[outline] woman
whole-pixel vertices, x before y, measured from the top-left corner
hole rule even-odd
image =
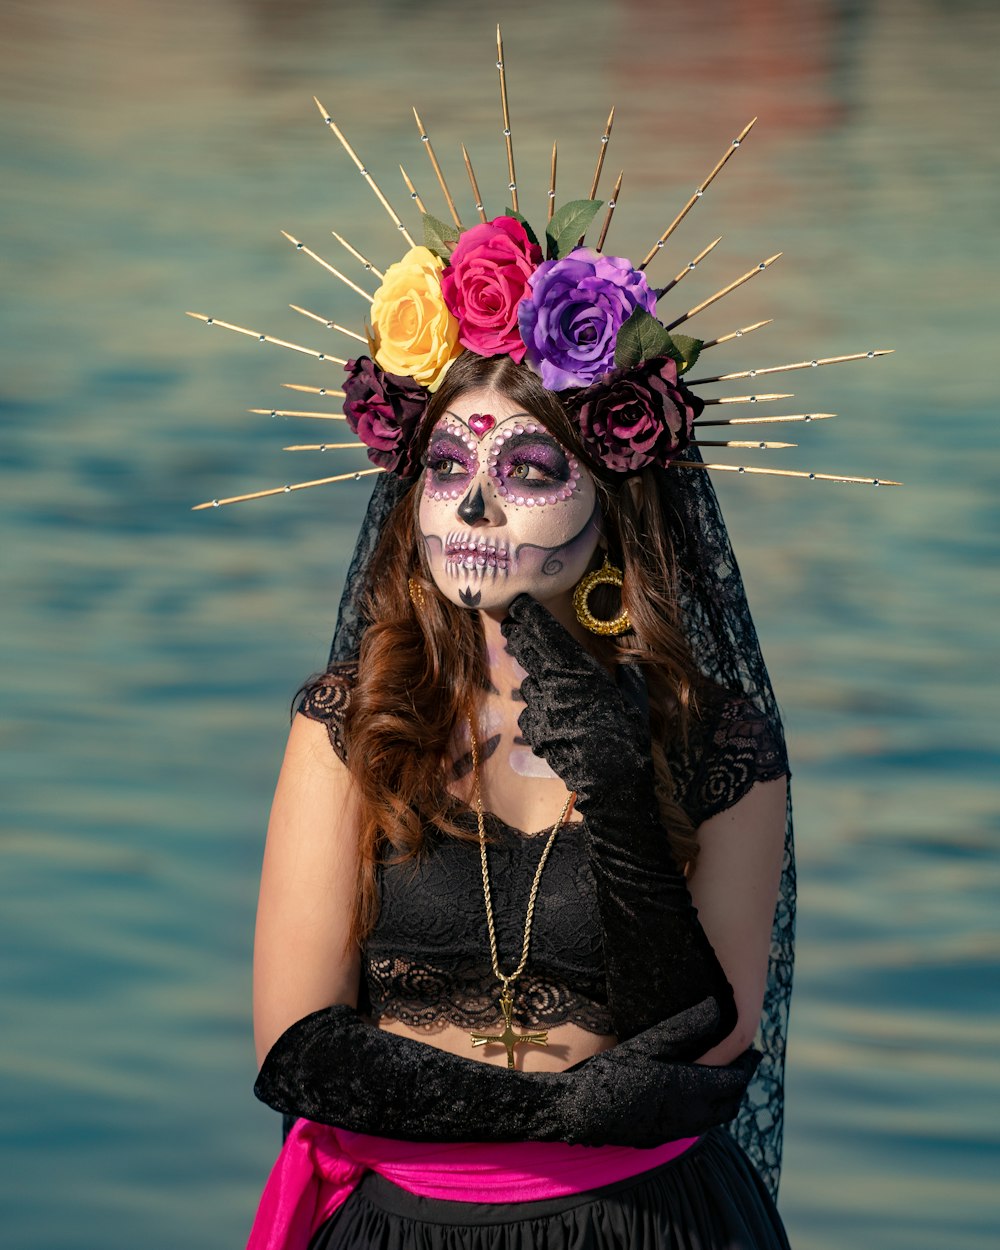
[[[307,688],[293,723],[268,830],[255,945],[254,1017],[261,1098],[299,1119],[266,1193],[251,1244],[316,1246],[576,1246],[779,1247],[788,1244],[764,1182],[723,1124],[734,1118],[758,1058],[750,1048],[761,1019],[785,839],[788,770],[777,720],[754,707],[743,691],[767,682],[744,603],[724,604],[735,570],[705,474],[657,465],[623,476],[594,454],[577,415],[528,365],[466,351],[451,360],[410,442],[417,481],[380,482],[352,570],[339,632],[339,661]],[[288,1181],[305,1150],[319,1183],[306,1197]],[[621,585],[573,596],[618,565]]]

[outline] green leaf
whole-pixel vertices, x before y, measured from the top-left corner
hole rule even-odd
[[[633,368],[645,360],[661,356],[669,356],[677,360],[678,354],[670,335],[654,316],[641,307],[637,307],[621,327],[616,340],[615,363],[617,368]]]
[[[575,248],[603,204],[601,200],[576,200],[568,202],[556,211],[546,228],[547,250],[549,260],[563,257]]]
[[[457,227],[446,223],[430,214],[423,213],[424,245],[444,260],[448,257],[458,240],[459,234]]]
[[[678,373],[682,374],[696,363],[704,341],[686,335],[674,334],[670,336],[677,353],[670,353],[678,363]]]
[[[530,224],[524,216],[515,210],[509,208],[505,210],[503,215],[508,216],[518,221],[524,228],[530,243],[540,246],[538,238],[535,232]]]

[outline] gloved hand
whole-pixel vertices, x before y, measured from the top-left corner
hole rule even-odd
[[[685,882],[672,857],[656,799],[648,729],[639,713],[625,702],[612,678],[537,601],[523,594],[515,599],[501,627],[511,653],[528,674],[520,689],[527,705],[518,722],[526,739],[577,796],[591,867],[596,881],[607,968],[609,1005],[618,1039],[623,1040],[712,996],[717,1005],[717,1028],[695,1057],[726,1037],[738,1022],[733,990],[700,923]]]
[[[628,1041],[560,1073],[527,1073],[461,1057],[369,1025],[350,1007],[332,1005],[293,1024],[271,1047],[253,1089],[259,1100],[284,1113],[355,1131],[407,1140],[460,1141],[559,1141],[590,1145],[615,1144],[645,1147],[696,1134],[732,1119],[761,1056],[750,1048],[728,1067],[675,1063],[672,1057],[714,1026],[715,1007],[711,1000]]]

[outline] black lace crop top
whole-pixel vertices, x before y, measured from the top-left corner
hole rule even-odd
[[[365,945],[361,1009],[377,1019],[385,1015],[430,1032],[448,1022],[467,1029],[489,1029],[497,1022],[499,985],[492,971],[477,841],[463,842],[431,828],[419,860],[380,868],[380,916]],[[594,883],[577,825],[571,821],[554,841],[537,899],[528,964],[518,983],[514,1023],[520,1029],[543,1029],[570,1022],[592,1033],[611,1033],[601,935]],[[696,825],[736,803],[755,783],[789,774],[786,756],[761,714],[743,697],[720,699],[699,725],[691,728],[688,748],[669,757],[677,799]],[[496,933],[501,966],[512,966],[520,953],[524,908],[548,831],[530,835],[486,814]],[[344,662],[308,686],[296,710],[326,725],[333,749],[346,762],[343,722],[358,665]],[[456,820],[476,832],[475,814],[456,801]]]

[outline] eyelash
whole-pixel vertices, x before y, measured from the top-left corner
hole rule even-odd
[[[546,467],[527,457],[519,458],[515,456],[511,460],[507,476],[529,483],[538,482],[553,483],[559,479]],[[542,475],[541,479],[528,477],[517,479],[513,471],[523,466],[528,469],[533,469]]]
[[[462,475],[468,475],[473,471],[457,454],[450,454],[444,450],[435,454],[433,449],[424,457],[424,465],[434,476],[436,480],[441,481]],[[458,466],[460,472],[456,473],[452,471],[454,466]]]
[[[518,484],[522,488],[546,489],[563,484],[567,481],[567,475],[532,457],[528,448],[523,451],[514,448],[501,462],[498,484],[501,490],[506,493],[504,484],[509,482]],[[440,486],[474,474],[475,466],[469,465],[457,451],[452,451],[445,446],[439,451],[432,447],[425,453],[424,466]],[[519,468],[527,471],[524,476],[517,476]]]

